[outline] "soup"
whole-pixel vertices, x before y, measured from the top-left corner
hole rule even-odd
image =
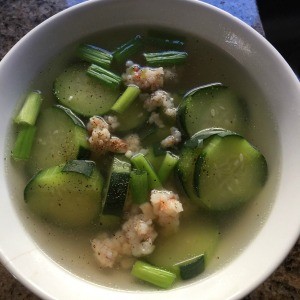
[[[244,98],[242,106],[247,106],[247,117],[243,117],[237,131],[243,127],[241,133],[249,141],[261,150],[267,159],[270,176],[262,191],[251,201],[233,211],[211,215],[203,210],[199,211],[198,205],[189,201],[182,188],[174,187],[177,183],[172,178],[164,184],[164,189],[173,192],[178,195],[183,207],[183,211],[180,217],[180,228],[170,237],[174,240],[168,245],[164,245],[165,237],[159,238],[155,241],[157,249],[162,248],[160,255],[146,258],[148,262],[169,270],[170,266],[164,265],[161,261],[172,246],[178,244],[186,229],[192,231],[195,224],[199,223],[199,230],[203,228],[209,228],[200,235],[204,236],[209,231],[207,239],[208,249],[197,249],[208,257],[205,272],[194,279],[185,282],[188,283],[206,276],[232,259],[246,246],[262,224],[270,205],[276,179],[273,162],[277,160],[278,154],[275,150],[276,138],[275,126],[266,108],[261,107],[261,93],[255,88],[255,83],[235,61],[227,54],[222,52],[206,42],[198,40],[193,37],[187,37],[185,41],[184,52],[188,53],[187,61],[176,68],[178,78],[177,81],[170,80],[163,89],[169,91],[174,103],[185,93],[197,87],[216,82],[221,82],[224,86],[228,86],[240,98]],[[77,275],[96,283],[122,289],[130,289],[151,288],[130,276],[129,272],[122,270],[118,264],[117,269],[101,270],[95,261],[90,241],[103,231],[101,222],[84,228],[71,229],[57,226],[49,222],[44,221],[30,212],[24,203],[20,203],[22,191],[15,189],[12,185],[12,193],[24,219],[24,223],[32,234],[40,247],[53,259],[63,267]],[[32,90],[41,90],[44,98],[42,113],[50,106],[57,101],[52,93],[52,85],[55,80],[63,71],[77,60],[74,53],[79,43],[71,46],[59,57],[55,58],[51,64],[31,86]],[[101,34],[101,36],[91,37],[84,41],[110,50],[138,35],[147,36],[148,31],[142,28],[135,29],[129,28]],[[27,179],[38,170],[31,166],[30,175],[25,174],[28,170],[28,164],[22,169],[21,163],[13,163],[13,168],[9,171],[13,177],[18,172],[17,178],[22,182],[21,186],[25,187]],[[111,163],[111,158],[107,160],[95,155],[89,158],[97,162],[97,166],[104,177],[103,181],[107,181],[106,169]],[[152,144],[157,143],[156,136],[148,135],[144,142],[143,146],[148,152],[144,153],[146,158],[151,161],[150,155],[152,150]],[[181,158],[181,147],[190,137],[182,139],[175,152]],[[116,67],[115,72],[125,73],[125,64]],[[142,66],[146,64],[139,58],[129,58]],[[122,138],[126,136],[128,132],[120,130],[115,133]],[[170,131],[163,136],[159,136],[159,141],[169,137]],[[154,158],[152,165],[158,164],[157,169],[162,162]],[[108,39],[112,35],[116,38],[113,42]],[[109,233],[114,234],[118,229],[111,229]],[[211,118],[217,112],[210,110]],[[88,124],[88,117],[82,119]],[[153,44],[148,51],[153,51]],[[236,73],[240,74],[237,80]],[[218,85],[212,87],[219,89]],[[172,121],[166,120],[173,125]]]

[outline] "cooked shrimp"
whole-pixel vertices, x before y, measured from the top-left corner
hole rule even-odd
[[[152,190],[151,195],[150,201],[152,205],[153,209],[153,213],[157,216],[157,222],[160,226],[164,228],[164,233],[172,233],[176,231],[179,225],[179,215],[183,210],[183,208],[178,196],[178,195],[170,191],[166,191]]]
[[[146,90],[154,91],[162,87],[164,83],[164,69],[161,67],[157,68],[141,67],[139,65],[135,64],[129,64],[128,68],[126,69],[126,73],[123,74],[122,77],[126,85],[128,85],[132,84],[136,85],[142,90]]]
[[[98,154],[102,154],[108,151],[118,153],[125,153],[128,149],[126,142],[119,138],[111,135],[110,130],[110,125],[106,122],[104,118],[95,116],[91,117],[87,125],[87,129],[90,134],[90,136],[88,140],[92,148],[96,150]],[[116,121],[114,118],[108,118],[112,123]]]
[[[144,214],[139,214],[132,217],[126,222],[123,224],[122,229],[124,232],[131,247],[132,255],[136,257],[147,255],[153,252],[154,248],[155,248],[154,244],[154,240],[155,240],[157,236],[157,232],[155,230],[151,219],[147,219]]]

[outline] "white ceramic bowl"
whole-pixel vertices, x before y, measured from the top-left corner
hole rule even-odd
[[[300,96],[299,82],[287,64],[273,47],[255,31],[237,19],[222,11],[201,2],[189,0],[104,0],[100,1],[89,1],[59,13],[34,29],[12,48],[0,64],[0,80],[1,102],[0,120],[2,131],[0,142],[1,191],[0,218],[0,260],[15,277],[40,297],[47,299],[119,299],[192,299],[198,297],[202,299],[237,299],[243,297],[268,277],[286,256],[298,237],[300,228],[300,204],[299,199],[300,163],[298,130],[300,130]],[[238,235],[242,241],[229,237],[232,246],[221,246],[220,254],[232,251],[236,252],[227,262],[224,258],[221,264],[214,263],[204,275],[188,283],[180,285],[169,291],[134,290],[134,286],[127,291],[97,285],[72,274],[53,261],[46,253],[42,251],[25,224],[25,219],[21,199],[11,199],[18,195],[22,195],[20,179],[11,169],[6,137],[11,127],[11,118],[17,104],[27,91],[31,82],[47,64],[50,60],[78,41],[91,34],[118,26],[139,25],[147,24],[161,26],[190,33],[213,44],[242,67],[248,77],[232,72],[232,82],[259,97],[252,102],[258,107],[267,107],[268,116],[257,113],[258,125],[263,118],[270,118],[276,137],[262,142],[262,147],[269,161],[270,176],[266,189],[273,190],[270,194],[269,205],[259,204],[244,215],[237,228],[233,229],[232,237]],[[246,78],[250,78],[255,88],[253,93],[248,85]],[[253,226],[258,229],[247,236]],[[260,130],[254,128],[255,134],[260,135]],[[259,218],[259,212],[265,217]]]

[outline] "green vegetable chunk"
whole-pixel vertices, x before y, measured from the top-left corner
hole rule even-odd
[[[161,189],[162,187],[162,185],[157,175],[152,166],[143,154],[139,153],[135,155],[131,158],[131,160],[132,164],[139,170],[143,170],[147,172],[148,176],[149,185],[150,189]]]
[[[113,53],[113,57],[115,61],[119,64],[120,64],[124,63],[127,59],[134,55],[142,49],[143,45],[143,40],[142,36],[138,35],[137,36],[118,47]]]
[[[87,74],[87,65],[83,64],[73,64],[57,77],[54,84],[54,89],[55,95],[61,104],[69,108],[74,112],[80,115],[88,117],[96,115],[102,115],[108,112],[119,96],[119,90],[111,88],[102,83],[97,79],[92,77]]]
[[[245,105],[241,99],[229,88],[218,83],[208,85],[195,88],[186,94],[178,109],[177,119],[182,129],[190,137],[199,131],[208,128],[217,127],[222,128],[236,132],[240,134],[245,134],[247,126],[247,110]]]
[[[195,168],[195,185],[199,199],[207,208],[214,210],[224,210],[233,208],[251,199],[256,196],[263,186],[267,177],[267,164],[265,159],[261,153],[251,145],[243,138],[237,135],[227,135],[219,140],[216,144],[210,147],[212,142],[203,149],[201,162],[198,168]]]
[[[218,211],[232,209],[248,201],[256,196],[263,186],[267,178],[268,169],[266,161],[263,155],[256,149],[244,138],[232,132],[220,129],[203,130],[196,134],[184,144],[177,167],[177,173],[181,183],[186,193],[191,200],[198,205],[205,208]]]
[[[93,45],[83,44],[78,47],[77,51],[77,55],[83,60],[100,66],[106,68],[110,68],[113,56],[108,51]]]
[[[112,107],[111,110],[117,113],[122,114],[132,103],[138,96],[140,93],[140,89],[139,87],[134,85],[129,85],[124,92],[115,103]]]
[[[71,160],[85,158],[89,155],[89,145],[87,139],[87,132],[82,121],[68,109],[62,106],[58,105],[49,108],[41,112],[41,114],[36,126],[37,130],[33,144],[30,158],[28,162],[28,170],[31,175],[42,169],[61,164]]]
[[[208,261],[212,258],[219,238],[219,231],[218,226],[214,219],[208,215],[204,214],[195,213],[183,219],[182,219],[178,230],[175,234],[168,236],[157,236],[155,251],[148,256],[146,258],[148,262],[158,267],[174,272],[180,276],[180,267],[188,264],[196,260],[200,256],[204,254]],[[183,245],[178,247],[173,245]]]
[[[132,269],[131,274],[136,277],[159,287],[166,289],[170,288],[174,282],[176,278],[176,274],[153,266],[146,263],[142,261],[136,261]]]
[[[30,93],[29,94],[26,98],[24,103],[20,111],[14,120],[16,124],[31,125],[31,126],[35,125],[36,120],[38,116],[42,102],[42,96],[40,92],[39,91],[35,91]]]
[[[88,161],[75,161],[70,163],[72,164],[72,171],[68,171],[68,165],[55,166],[41,171],[30,180],[25,189],[24,194],[24,200],[33,212],[43,218],[56,224],[67,227],[79,227],[91,224],[100,213],[101,203],[101,193],[103,185],[103,180],[102,176],[96,168],[95,163]],[[83,169],[83,164],[86,164],[85,171]],[[75,169],[78,163],[78,170]]]
[[[158,176],[161,182],[163,183],[168,179],[170,175],[173,171],[174,170],[179,159],[179,157],[175,155],[168,151],[167,151],[165,155],[164,159],[158,172]]]
[[[26,126],[22,128],[21,129],[18,134],[12,152],[12,157],[15,161],[24,160],[28,160],[31,154],[32,145],[33,143],[36,131],[36,127],[34,126]]]
[[[120,85],[122,81],[122,78],[116,74],[103,68],[102,67],[95,64],[93,64],[88,68],[87,73],[88,74],[98,80],[102,83],[109,87],[113,89],[117,89]]]
[[[147,65],[157,67],[162,67],[176,65],[184,63],[186,60],[188,55],[186,52],[178,51],[163,51],[165,52],[149,53],[144,53],[143,56],[145,57],[146,63]]]
[[[186,280],[190,279],[198,275],[204,271],[205,267],[205,256],[206,255],[202,254],[197,257],[198,258],[192,259],[193,260],[182,264],[179,264],[180,275],[181,279]]]
[[[142,170],[137,170],[135,169],[131,171],[130,180],[130,189],[132,196],[133,202],[139,204],[141,204],[148,201],[149,199],[148,175],[146,171]]]
[[[115,157],[113,161],[106,185],[106,192],[105,199],[103,203],[102,215],[110,215],[120,217],[122,217],[124,204],[127,196],[129,186],[131,166],[128,162],[122,161]]]

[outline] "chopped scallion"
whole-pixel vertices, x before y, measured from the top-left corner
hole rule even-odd
[[[176,65],[184,63],[186,60],[188,55],[186,52],[180,51],[163,51],[165,52],[149,53],[144,53],[143,56],[145,57],[147,65],[156,67],[159,66],[161,67],[168,66]]]
[[[88,68],[87,73],[90,75],[98,79],[105,84],[111,87],[111,88],[115,88],[115,89],[119,87],[122,81],[122,78],[114,73],[103,68],[97,65],[93,64]]]
[[[125,91],[118,99],[112,107],[111,110],[116,112],[119,113],[123,113],[138,96],[140,93],[140,89],[139,87],[134,85],[131,85],[127,87]]]
[[[146,171],[142,170],[132,170],[130,176],[130,188],[132,196],[132,199],[134,203],[141,204],[148,201],[149,192],[148,183],[148,175]]]
[[[170,288],[174,282],[177,276],[173,273],[153,266],[147,263],[139,260],[135,262],[131,271],[131,274],[136,277],[140,279],[165,289]]]
[[[15,124],[22,124],[29,125],[33,126],[35,123],[40,110],[41,105],[42,101],[42,96],[40,92],[38,91],[32,91],[34,92],[29,93],[25,100],[25,101],[20,111],[14,120]]]
[[[77,51],[77,55],[83,60],[100,66],[106,68],[110,68],[113,57],[111,53],[101,48],[92,45],[84,44],[78,47]]]
[[[167,151],[164,159],[158,172],[158,176],[161,182],[162,183],[163,183],[167,180],[171,173],[174,169],[179,159],[179,157],[175,155],[168,151]]]
[[[119,47],[113,52],[113,57],[116,62],[120,64],[123,63],[129,58],[134,55],[143,48],[143,40],[141,36],[139,35],[138,35],[134,37],[134,38],[123,44]]]
[[[25,126],[20,129],[20,130],[18,134],[11,154],[13,159],[17,161],[20,160],[28,160],[30,156],[32,146],[34,139],[36,128],[35,126]]]
[[[139,154],[134,155],[131,159],[132,164],[139,170],[143,170],[147,172],[148,174],[148,180],[150,189],[161,189],[162,187],[162,185],[157,175],[152,166],[143,154],[139,153]]]

